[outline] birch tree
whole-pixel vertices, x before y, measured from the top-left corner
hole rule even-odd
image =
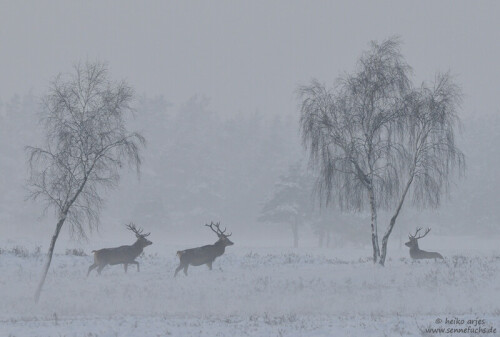
[[[318,167],[320,172],[319,189],[327,204],[333,200],[343,209],[360,211],[368,206],[371,213],[371,237],[373,252],[373,261],[377,262],[380,255],[377,222],[377,211],[379,207],[386,207],[394,200],[395,192],[399,186],[396,136],[403,131],[404,125],[400,122],[403,111],[404,99],[410,89],[409,77],[411,69],[404,59],[400,52],[398,39],[394,38],[379,44],[372,42],[371,49],[363,54],[358,62],[356,72],[339,79],[333,89],[329,89],[317,81],[299,88],[299,96],[301,100],[301,117],[300,124],[303,141],[310,154],[312,162]]]
[[[51,239],[46,261],[40,281],[35,294],[35,301],[38,302],[51,262],[55,245],[63,225],[68,222],[72,232],[81,237],[85,237],[87,231],[97,227],[99,223],[99,214],[103,201],[103,193],[108,189],[116,187],[120,179],[119,170],[125,165],[130,165],[138,171],[141,163],[140,150],[145,144],[145,138],[137,132],[129,132],[126,127],[126,115],[131,112],[133,89],[124,82],[112,82],[109,77],[106,65],[98,62],[75,65],[73,73],[57,76],[50,86],[48,92],[43,98],[41,122],[45,132],[45,140],[41,146],[27,146],[29,178],[27,183],[31,198],[43,202],[46,208],[53,210],[57,219],[54,233]]]
[[[447,191],[453,174],[457,171],[463,172],[464,156],[455,143],[455,130],[459,121],[457,113],[461,100],[460,90],[449,74],[437,75],[434,85],[430,88],[425,85],[415,88],[410,81],[411,69],[400,52],[400,42],[396,37],[379,44],[372,42],[371,49],[362,55],[355,72],[338,80],[333,90],[316,81],[299,89],[301,104],[301,117],[300,126],[304,144],[309,151],[312,163],[318,167],[320,172],[319,189],[326,203],[334,201],[343,209],[359,211],[368,206],[371,214],[371,236],[373,251],[373,261],[384,265],[386,259],[388,240],[408,194],[413,194],[412,203],[425,207],[437,207],[443,194]],[[380,208],[395,210],[382,238],[382,251],[379,247],[377,213]]]

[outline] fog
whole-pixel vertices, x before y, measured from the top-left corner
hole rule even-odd
[[[46,251],[56,223],[54,213],[44,211],[40,204],[26,199],[27,168],[25,146],[39,144],[44,133],[39,123],[40,101],[57,74],[71,72],[74,63],[99,60],[107,63],[112,79],[126,81],[135,90],[134,115],[128,122],[128,128],[141,132],[147,139],[140,175],[124,167],[118,187],[105,193],[99,229],[88,232],[88,239],[77,238],[66,225],[55,249],[62,254],[66,248],[79,247],[89,254],[92,249],[133,243],[134,237],[122,226],[132,220],[150,233],[154,244],[146,250],[174,259],[175,250],[215,242],[216,237],[202,225],[217,220],[232,233],[235,245],[227,249],[237,257],[228,257],[226,270],[255,262],[251,252],[292,252],[293,234],[288,224],[262,221],[264,203],[272,197],[276,186],[295,164],[307,171],[308,157],[302,145],[299,130],[299,102],[296,89],[314,78],[331,86],[338,77],[353,70],[361,53],[369,48],[369,42],[398,35],[403,42],[402,53],[413,69],[413,82],[432,81],[437,71],[449,71],[465,93],[460,111],[461,125],[458,142],[466,157],[465,177],[453,179],[450,191],[438,209],[416,209],[406,203],[389,245],[389,257],[409,256],[403,244],[408,232],[418,227],[433,227],[428,245],[443,243],[450,253],[461,254],[465,251],[495,250],[491,240],[499,235],[500,209],[498,203],[500,152],[500,114],[499,97],[500,59],[500,3],[492,1],[475,2],[467,1],[372,2],[294,1],[139,2],[127,1],[0,1],[0,213],[0,249],[19,246]],[[305,217],[299,227],[299,254],[326,254],[328,259],[346,254],[344,249],[355,249],[356,260],[370,256],[369,212],[343,213],[333,205],[321,206],[312,188],[309,192],[316,214],[325,214],[330,229],[328,249],[314,216]],[[301,312],[302,296],[285,309],[269,304],[268,310],[283,313]],[[390,214],[382,211],[378,222],[382,231],[388,222]],[[259,303],[250,302],[244,315],[260,311]],[[431,315],[448,311],[443,297],[442,307],[427,310]],[[483,303],[478,312],[494,312],[494,304]],[[252,283],[251,279],[228,279],[227,287],[239,282]],[[335,316],[340,313],[323,303],[324,311]],[[267,268],[279,267],[280,261],[269,259]],[[191,308],[187,303],[177,314],[185,315]],[[235,314],[230,309],[218,311],[221,316]],[[65,303],[47,310],[65,310]],[[18,288],[19,293],[30,290],[28,285]],[[84,273],[88,263],[77,263]],[[32,266],[36,276],[42,264]],[[151,263],[163,267],[156,256]],[[459,309],[466,313],[469,308],[465,303]],[[169,261],[168,276],[175,266]],[[83,314],[70,308],[72,316]],[[101,311],[111,315],[112,308]]]
[[[306,159],[299,140],[297,87],[313,78],[330,84],[341,74],[352,70],[361,52],[367,49],[369,41],[400,35],[403,41],[403,54],[413,68],[415,82],[430,81],[436,71],[451,71],[462,86],[465,96],[461,113],[463,128],[461,140],[468,164],[466,180],[457,181],[445,206],[421,219],[452,231],[496,231],[499,215],[494,203],[498,182],[495,165],[498,161],[498,113],[496,80],[500,77],[500,69],[495,65],[500,55],[496,3],[441,2],[362,4],[318,2],[268,3],[217,2],[208,4],[151,2],[147,5],[130,2],[81,3],[53,2],[22,3],[3,1],[0,13],[1,74],[0,91],[2,126],[2,212],[2,231],[28,234],[46,227],[51,232],[50,219],[37,219],[36,205],[24,201],[23,183],[26,178],[23,146],[36,143],[38,102],[53,78],[60,73],[70,72],[76,62],[96,59],[108,62],[112,78],[127,80],[137,93],[137,113],[131,125],[149,139],[140,182],[126,172],[118,190],[107,195],[108,206],[102,212],[103,228],[130,219],[160,228],[198,224],[213,218],[242,227],[255,223],[262,204],[272,191],[272,185],[290,164]],[[211,184],[217,187],[208,193],[198,190]],[[191,196],[184,192],[186,184],[191,185]],[[145,220],[145,209],[154,210]],[[126,204],[126,214],[119,208]]]

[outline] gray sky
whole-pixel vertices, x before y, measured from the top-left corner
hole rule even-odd
[[[297,105],[293,92],[298,85],[314,77],[330,84],[341,71],[351,71],[362,50],[367,49],[369,40],[381,40],[392,35],[400,35],[404,41],[403,54],[414,68],[416,80],[431,79],[436,70],[451,70],[462,84],[466,95],[464,110],[471,113],[498,112],[500,43],[500,1],[399,1],[391,2],[369,1],[356,2],[318,1],[249,1],[185,2],[145,1],[0,1],[0,97],[4,102],[14,93],[24,93],[32,88],[37,95],[44,91],[49,80],[59,72],[67,72],[75,61],[95,58],[108,61],[114,78],[126,78],[138,93],[162,94],[173,103],[179,104],[194,94],[204,94],[212,99],[211,108],[224,114],[255,111],[281,113],[295,113]]]

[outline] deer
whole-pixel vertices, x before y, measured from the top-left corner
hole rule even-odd
[[[220,229],[220,222],[214,224],[212,221],[210,225],[206,224],[204,225],[208,227],[220,238],[214,244],[180,251],[177,251],[177,255],[181,261],[175,271],[174,278],[182,268],[186,277],[189,265],[198,266],[205,264],[208,266],[209,270],[212,270],[212,264],[216,258],[224,254],[226,247],[235,244],[227,238],[233,234],[225,234],[226,228],[223,230]]]
[[[443,259],[443,257],[440,253],[434,252],[428,252],[420,249],[418,245],[418,240],[426,236],[430,232],[431,228],[427,228],[424,234],[417,237],[417,235],[422,228],[417,228],[415,233],[413,236],[410,232],[409,237],[409,241],[404,244],[411,249],[409,251],[411,259]]]
[[[144,248],[152,244],[152,242],[145,238],[150,235],[150,233],[144,234],[142,229],[137,229],[135,224],[131,223],[125,227],[134,233],[137,239],[135,243],[131,245],[126,245],[113,248],[106,248],[98,250],[93,250],[94,256],[94,262],[88,269],[87,278],[93,269],[97,268],[97,273],[100,275],[103,268],[107,265],[123,264],[124,266],[125,273],[127,273],[128,264],[136,264],[138,273],[140,271],[139,264],[135,259],[142,253]]]

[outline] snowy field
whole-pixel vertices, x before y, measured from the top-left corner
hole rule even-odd
[[[12,243],[3,245],[0,257],[0,336],[12,337],[45,336],[89,337],[104,336],[399,336],[472,336],[471,332],[425,332],[430,328],[465,328],[469,326],[500,329],[500,249],[469,250],[461,254],[451,250],[441,250],[447,260],[413,262],[407,258],[407,250],[395,249],[385,268],[374,266],[368,256],[370,250],[258,248],[233,246],[228,248],[225,255],[215,261],[213,272],[204,267],[190,267],[188,278],[181,273],[174,280],[173,273],[177,265],[176,246],[157,246],[139,257],[142,272],[138,273],[133,265],[125,275],[122,266],[105,267],[100,277],[94,272],[86,279],[87,268],[92,262],[92,256],[65,255],[64,250],[55,256],[39,305],[34,305],[33,296],[45,258],[33,248],[17,247]],[[445,323],[446,318],[465,321]],[[471,319],[485,320],[478,323],[466,322]]]

